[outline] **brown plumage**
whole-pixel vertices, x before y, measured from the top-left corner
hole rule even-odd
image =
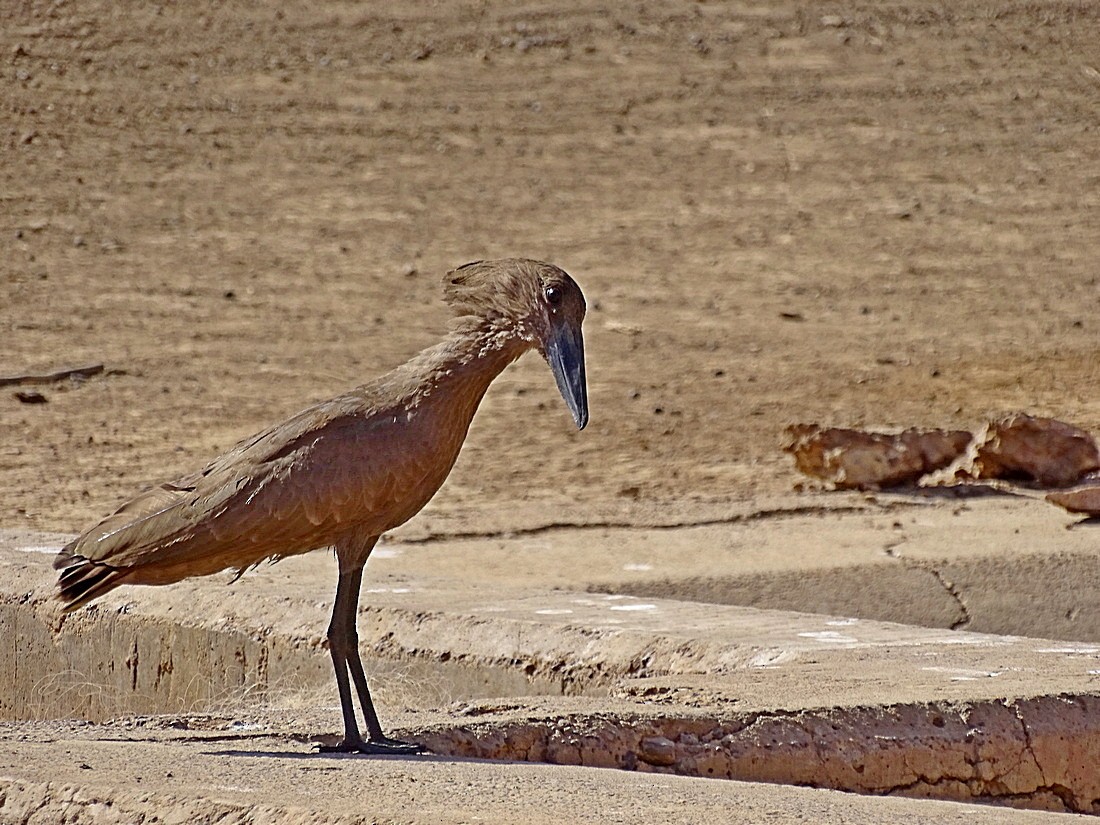
[[[548,362],[578,427],[584,428],[588,414],[581,326],[585,310],[584,296],[569,275],[551,264],[522,259],[470,263],[447,274],[444,284],[445,299],[457,315],[447,338],[379,379],[312,407],[236,445],[201,471],[146,491],[64,547],[53,563],[60,570],[59,595],[69,612],[124,584],[166,584],[231,568],[242,572],[266,559],[277,559],[323,547],[335,547],[340,573],[329,638],[344,715],[345,737],[338,749],[377,753],[414,753],[419,747],[386,738],[381,732],[358,655],[355,623],[362,568],[380,535],[413,517],[439,489],[456,460],[474,414],[490,383],[506,366],[530,349],[537,349]],[[366,718],[369,740],[360,738],[351,699],[348,674],[355,683]]]

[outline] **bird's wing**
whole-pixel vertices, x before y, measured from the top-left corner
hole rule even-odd
[[[138,496],[66,547],[65,553],[118,569],[152,564],[169,568],[195,563],[204,568],[246,567],[266,557],[287,555],[331,543],[340,530],[353,526],[354,519],[368,517],[378,491],[387,486],[372,445],[378,441],[371,417],[335,400],[306,411],[235,446],[201,471],[158,486]]]

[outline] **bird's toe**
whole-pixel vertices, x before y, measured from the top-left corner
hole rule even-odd
[[[361,743],[358,749],[360,753],[376,755],[413,755],[427,752],[427,748],[419,743],[409,742],[382,737],[371,739]]]
[[[364,743],[360,742],[350,742],[346,740],[342,740],[336,744],[316,743],[312,744],[316,753],[347,753],[358,752],[358,747]]]
[[[374,739],[349,741],[345,739],[335,744],[329,744],[319,743],[315,745],[316,753],[358,753],[370,755],[414,755],[427,752],[427,748],[421,744],[392,739],[387,737],[382,737]]]

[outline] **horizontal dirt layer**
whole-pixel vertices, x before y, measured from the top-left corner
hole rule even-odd
[[[693,717],[624,718],[605,715],[587,718],[541,719],[499,724],[476,720],[465,726],[424,733],[417,738],[437,753],[487,759],[529,761],[811,786],[868,794],[1001,803],[1020,807],[1093,814],[1100,813],[1100,781],[1094,768],[1100,758],[1100,696],[1043,696],[1028,700],[846,708],[725,716],[721,719]]]
[[[0,726],[0,823],[68,822],[77,825],[145,821],[178,822],[215,821],[229,825],[321,825],[363,822],[510,825],[518,821],[539,825],[570,823],[660,822],[672,825],[697,825],[701,811],[741,821],[786,825],[860,823],[864,825],[1054,825],[1075,821],[1064,814],[891,797],[869,797],[818,789],[728,781],[719,782],[667,774],[432,756],[403,760],[311,754],[309,744],[284,733],[304,722],[285,713],[257,716],[251,712],[233,717],[175,716],[98,725]],[[402,725],[415,721],[405,714]]]

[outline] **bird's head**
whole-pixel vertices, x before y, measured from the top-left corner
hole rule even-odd
[[[493,261],[476,261],[449,272],[444,282],[445,299],[457,315],[460,327],[478,329],[500,342],[515,341],[537,349],[550,366],[559,389],[578,428],[583,429],[588,421],[588,409],[583,340],[581,328],[586,308],[585,299],[579,287],[565,271],[551,264],[527,259],[504,259]]]

